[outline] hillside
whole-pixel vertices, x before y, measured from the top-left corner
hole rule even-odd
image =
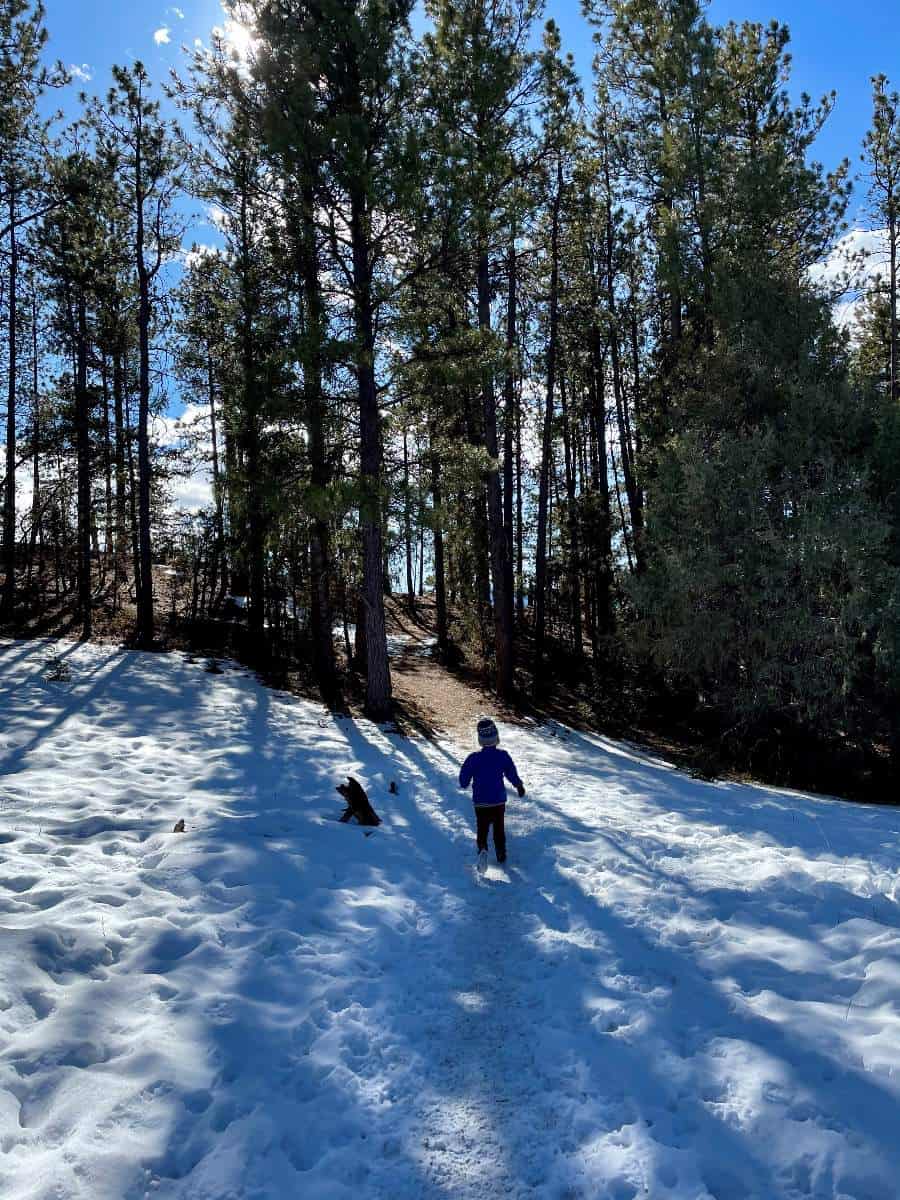
[[[509,805],[510,864],[474,874],[470,800],[456,788],[457,765],[473,740],[463,724],[455,734],[407,737],[267,688],[234,664],[215,675],[183,652],[151,657],[101,645],[5,641],[0,644],[0,1187],[4,1200],[282,1200],[471,1200],[494,1197],[582,1200],[883,1200],[897,1191],[900,1084],[895,1071],[900,1030],[900,855],[897,812],[741,785],[701,783],[631,747],[554,724],[502,723],[502,736],[529,789]],[[342,824],[335,786],[349,773],[361,779],[384,823],[373,831]]]

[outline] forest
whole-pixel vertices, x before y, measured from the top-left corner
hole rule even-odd
[[[54,97],[74,82],[48,58],[46,15],[38,0],[0,0],[0,380],[4,403],[0,630],[19,637],[64,630],[86,640],[114,635],[143,650],[179,643],[236,655],[274,677],[296,671],[335,706],[353,693],[374,720],[393,715],[385,599],[433,612],[436,659],[479,674],[505,703],[550,701],[563,685],[592,727],[619,731],[652,726],[691,740],[698,771],[735,769],[780,782],[886,800],[900,765],[900,355],[897,306],[900,203],[900,100],[885,75],[873,77],[870,132],[834,172],[816,163],[816,142],[836,97],[792,99],[789,31],[779,23],[713,25],[702,0],[583,0],[595,41],[592,77],[580,79],[555,23],[535,0],[426,0],[423,13],[408,0],[231,0],[230,13],[248,35],[240,53],[224,34],[191,49],[172,78],[151,79],[140,61],[115,67],[108,95],[81,95],[78,120],[62,121]],[[854,186],[885,250],[874,270],[841,255]],[[174,503],[178,480],[201,471],[210,476],[209,502],[193,511]],[[215,246],[187,239],[196,210],[215,220]],[[838,322],[835,304],[853,294],[855,320]],[[186,413],[173,440],[171,412]]]

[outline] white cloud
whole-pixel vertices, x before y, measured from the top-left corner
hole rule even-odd
[[[219,256],[221,252],[220,248],[212,245],[200,243],[195,243],[188,249],[183,250],[183,258],[184,264],[187,269],[191,269],[207,258]]]
[[[173,15],[177,19],[183,21],[185,18],[185,14],[183,10],[178,7],[174,6],[167,10],[169,14]]]
[[[176,511],[194,513],[211,507],[213,503],[213,493],[211,475],[209,471],[201,471],[185,477],[178,477],[171,480],[169,487],[172,505]]]
[[[153,35],[154,42],[158,46],[164,45],[170,43],[171,39],[171,31],[169,27],[163,26],[155,31]]]
[[[809,275],[812,282],[827,289],[843,285],[847,275],[851,287],[859,287],[874,276],[884,264],[886,253],[885,230],[852,229],[838,241],[827,258],[810,269]]]
[[[224,209],[214,204],[207,207],[207,219],[209,223],[219,230],[224,230],[227,226],[228,220],[228,216]]]
[[[208,464],[211,457],[212,446],[209,413],[207,406],[189,402],[179,417],[170,413],[156,418],[154,422],[154,434],[161,444],[168,447],[184,446],[191,442],[194,448],[188,473],[175,475],[169,482],[168,488],[173,508],[177,511],[192,513],[211,506],[213,500],[211,468]]]
[[[81,64],[70,64],[68,68],[69,74],[74,78],[84,83],[90,82],[93,77],[93,69],[86,63]]]
[[[883,229],[873,230],[853,229],[840,239],[828,257],[809,270],[809,279],[826,294],[832,296],[834,319],[839,328],[848,329],[853,337],[864,309],[865,296],[878,276],[884,276],[887,262],[887,231]]]
[[[169,413],[157,416],[154,420],[154,435],[163,446],[176,446],[186,435],[194,435],[209,429],[209,409],[204,405],[200,405],[189,401],[180,415]],[[212,450],[208,432],[203,439],[203,450]]]

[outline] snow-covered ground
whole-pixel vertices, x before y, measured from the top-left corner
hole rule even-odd
[[[388,656],[396,658],[408,653],[415,657],[431,658],[438,639],[434,635],[420,638],[403,632],[386,634]],[[343,639],[344,635],[344,625],[335,625],[333,631],[336,638]],[[352,642],[355,638],[356,625],[347,625],[347,635]]]
[[[462,748],[401,737],[268,690],[234,666],[215,676],[182,655],[144,656],[103,647],[0,644],[0,1189],[3,1200],[296,1200],[473,1200],[507,1196],[545,1200],[795,1200],[889,1200],[900,1192],[900,938],[897,931],[900,813],[746,787],[698,783],[627,747],[554,727],[502,729],[530,792],[509,805],[510,867],[473,875],[470,804],[454,783]],[[340,824],[336,783],[349,772],[362,779],[385,823],[373,831]],[[47,682],[45,663],[61,653],[72,680]]]

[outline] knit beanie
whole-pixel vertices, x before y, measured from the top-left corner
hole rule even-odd
[[[499,740],[499,734],[495,724],[490,718],[483,718],[478,721],[477,730],[479,745],[482,747],[497,747]]]

